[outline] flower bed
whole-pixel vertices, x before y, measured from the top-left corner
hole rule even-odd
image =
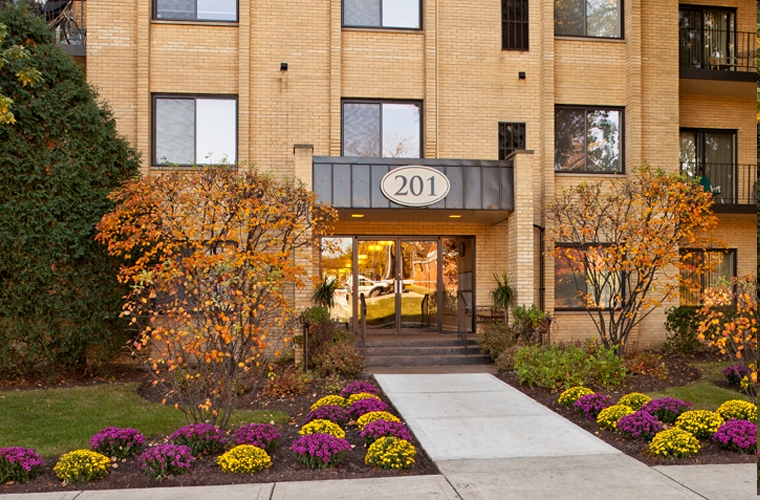
[[[24,493],[44,491],[135,488],[167,486],[287,481],[302,480],[318,480],[327,477],[322,469],[309,469],[291,448],[292,442],[298,439],[299,426],[283,422],[276,425],[264,424],[248,424],[221,434],[221,438],[228,443],[225,450],[193,457],[188,466],[171,472],[171,460],[163,460],[171,454],[162,454],[157,467],[143,469],[137,454],[114,460],[110,458],[103,462],[108,473],[99,479],[65,486],[52,472],[56,459],[44,459],[40,476],[22,484],[18,479],[11,485],[4,485],[4,493]],[[407,469],[385,469],[365,463],[367,447],[385,433],[380,432],[372,436],[367,444],[355,423],[344,423],[348,448],[343,447],[344,459],[328,472],[330,478],[361,478],[384,477],[405,474]],[[304,397],[288,397],[276,402],[269,398],[253,407],[270,407],[277,410],[287,409],[293,421],[303,421],[312,403],[325,393],[316,388]],[[255,473],[266,461],[259,452],[249,450],[240,456],[227,455],[227,459],[220,462],[223,452],[241,444],[267,448],[278,441],[286,440],[289,445],[276,447],[269,453],[270,461],[265,473]],[[423,451],[415,449],[413,474],[437,474],[436,467]],[[143,440],[141,453],[166,444],[167,438],[177,432],[170,432],[162,436],[151,436]],[[416,442],[404,425],[400,424],[406,432],[397,432],[397,437],[417,446]],[[375,386],[367,388],[368,382],[361,381],[360,392],[379,391]],[[112,431],[104,429],[97,434],[106,435]],[[380,401],[374,397],[357,401]],[[390,414],[395,413],[391,406],[386,408]],[[207,434],[217,436],[212,428]],[[188,435],[188,428],[180,434]],[[377,425],[384,423],[378,419]],[[234,455],[241,454],[239,449]]]

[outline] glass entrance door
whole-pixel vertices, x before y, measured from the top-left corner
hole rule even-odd
[[[399,326],[401,331],[420,331],[425,330],[438,331],[438,305],[439,301],[438,292],[440,258],[438,239],[434,240],[400,240],[401,257],[398,262],[398,276],[400,280],[398,299],[400,303],[399,312]]]
[[[359,237],[323,238],[320,260],[323,278],[337,279],[340,284],[331,313],[334,320],[346,323],[354,331],[359,331],[361,327],[363,303],[366,308],[366,333],[472,332],[474,327],[474,239],[470,237],[390,237],[366,239]]]
[[[363,293],[366,306],[366,324],[368,332],[383,333],[395,333],[397,329],[397,240],[358,240],[356,245],[357,251],[356,273],[353,277],[353,284],[349,291],[354,293],[353,286],[356,287],[355,295],[357,299],[357,304],[361,307],[360,297]]]

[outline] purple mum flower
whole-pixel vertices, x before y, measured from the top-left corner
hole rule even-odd
[[[162,444],[148,449],[138,457],[138,465],[142,468],[146,475],[155,479],[160,479],[172,475],[178,475],[183,474],[188,471],[194,458],[189,447],[180,445],[168,444]]]
[[[398,422],[381,420],[377,420],[367,424],[361,432],[360,435],[364,438],[367,445],[382,437],[391,436],[408,441],[412,441],[412,437],[407,427],[403,422]]]
[[[237,445],[247,444],[258,447],[270,452],[277,447],[278,440],[281,436],[280,432],[271,424],[258,424],[252,423],[238,428],[235,432],[233,438]]]
[[[36,477],[42,473],[42,459],[33,448],[13,447],[5,447],[0,449],[0,483],[5,483],[11,481],[25,482]]]
[[[599,413],[604,409],[612,405],[612,400],[606,395],[594,393],[596,394],[587,394],[578,399],[573,405],[576,411],[584,415],[588,420],[595,421]]]
[[[169,440],[172,444],[188,446],[194,456],[198,456],[202,454],[212,454],[223,450],[226,444],[226,440],[222,430],[212,425],[204,423],[192,424],[182,427],[170,435]]]
[[[692,404],[670,397],[665,398],[654,399],[650,401],[641,408],[640,411],[645,411],[651,414],[664,423],[674,423],[678,416],[689,408]]]
[[[632,414],[621,417],[617,423],[616,427],[618,431],[628,438],[635,439],[650,440],[659,432],[663,430],[663,425],[654,415],[642,410],[640,410]]]
[[[321,419],[333,422],[342,427],[344,425],[349,421],[349,415],[344,408],[336,405],[323,405],[309,412],[304,419],[302,426],[313,420]]]
[[[362,381],[354,381],[347,384],[341,393],[341,397],[347,398],[353,394],[364,393],[368,393],[377,395],[379,393],[379,389],[375,385],[368,382]]]
[[[300,437],[293,442],[291,449],[298,455],[298,459],[310,468],[314,469],[318,468],[322,469],[337,465],[344,459],[346,454],[351,448],[351,444],[346,440],[327,434],[317,434],[304,435]]]
[[[388,404],[381,400],[373,398],[369,398],[356,401],[348,408],[348,413],[352,419],[357,419],[367,413],[378,411],[387,411],[389,407]]]
[[[107,427],[92,436],[89,443],[93,450],[110,457],[125,458],[135,453],[144,442],[145,438],[140,432],[132,428],[127,428]]]
[[[740,385],[741,381],[744,377],[749,375],[749,370],[742,364],[734,364],[724,369],[723,373],[729,383],[736,386]]]
[[[720,427],[713,435],[712,440],[720,445],[720,447],[734,451],[739,451],[749,453],[754,453],[757,449],[757,425],[747,420],[739,420],[731,419]]]

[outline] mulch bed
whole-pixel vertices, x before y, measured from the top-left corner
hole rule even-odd
[[[194,461],[192,470],[184,475],[168,477],[159,481],[148,478],[138,466],[135,457],[120,462],[104,479],[87,483],[77,483],[64,486],[52,470],[58,458],[45,459],[41,476],[25,484],[7,484],[0,487],[0,493],[15,493],[140,488],[276,482],[409,476],[439,474],[438,469],[416,440],[411,441],[417,451],[414,467],[404,470],[391,470],[375,469],[364,464],[366,449],[355,425],[344,426],[346,438],[354,447],[347,455],[343,463],[336,468],[321,470],[311,470],[297,460],[296,454],[289,449],[292,442],[297,438],[301,423],[313,402],[329,393],[322,384],[315,381],[310,386],[306,394],[279,399],[269,398],[260,393],[242,395],[236,406],[242,409],[259,409],[280,410],[290,415],[292,420],[288,424],[277,426],[282,435],[279,447],[271,454],[272,467],[255,474],[224,474],[215,463],[216,457],[200,457]],[[153,401],[161,401],[163,394],[145,382],[139,391],[144,398]],[[389,411],[399,415],[392,405]],[[381,397],[390,404],[386,396],[381,393]]]
[[[672,459],[653,457],[647,453],[648,443],[637,440],[623,439],[619,434],[609,431],[600,430],[597,424],[576,413],[572,409],[558,405],[557,399],[560,393],[541,387],[531,387],[519,383],[518,378],[514,372],[504,372],[496,375],[502,380],[550,409],[566,418],[626,454],[650,466],[669,465],[756,463],[755,455],[733,452],[721,449],[709,439],[700,440],[701,448],[697,454],[690,458]],[[617,401],[622,395],[632,392],[651,392],[660,391],[669,387],[684,385],[699,380],[702,374],[689,363],[708,361],[719,361],[724,359],[708,353],[696,356],[683,357],[675,356],[664,356],[663,360],[668,368],[668,377],[664,380],[647,375],[635,374],[620,388],[613,392],[592,386],[596,392],[609,395],[613,401]],[[724,387],[731,387],[727,383]]]

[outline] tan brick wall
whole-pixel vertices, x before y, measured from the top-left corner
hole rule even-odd
[[[530,51],[501,51],[500,1],[423,0],[423,30],[341,28],[341,0],[319,2],[298,0],[239,0],[240,19],[238,24],[151,21],[148,0],[90,0],[87,13],[87,76],[113,108],[121,132],[142,152],[145,166],[150,158],[151,92],[238,94],[238,158],[281,175],[309,176],[308,154],[339,156],[341,147],[341,98],[415,99],[423,101],[423,136],[425,157],[497,159],[498,121],[526,123],[530,168],[519,179],[521,205],[511,219],[494,226],[460,223],[340,223],[338,229],[353,234],[441,234],[477,236],[479,302],[485,303],[494,273],[525,265],[528,252],[518,252],[519,241],[534,252],[532,224],[545,225],[545,203],[562,189],[595,176],[554,174],[554,104],[625,106],[625,165],[627,173],[644,162],[671,172],[678,171],[679,127],[737,128],[740,164],[755,163],[755,99],[679,94],[678,61],[678,2],[674,0],[624,0],[624,40],[554,37],[554,0],[530,1]],[[754,217],[722,216],[719,232],[739,247],[740,267],[755,267]],[[557,339],[588,336],[596,333],[585,313],[558,313],[554,334]],[[755,31],[755,3],[748,0],[717,0],[711,4],[737,7],[739,31]],[[642,323],[640,345],[655,344],[664,338],[660,310]],[[553,309],[553,258],[545,257],[546,307]],[[536,272],[528,272],[522,286],[538,288]],[[293,150],[295,144],[313,145],[309,152]],[[279,71],[281,61],[289,64],[288,72]]]

